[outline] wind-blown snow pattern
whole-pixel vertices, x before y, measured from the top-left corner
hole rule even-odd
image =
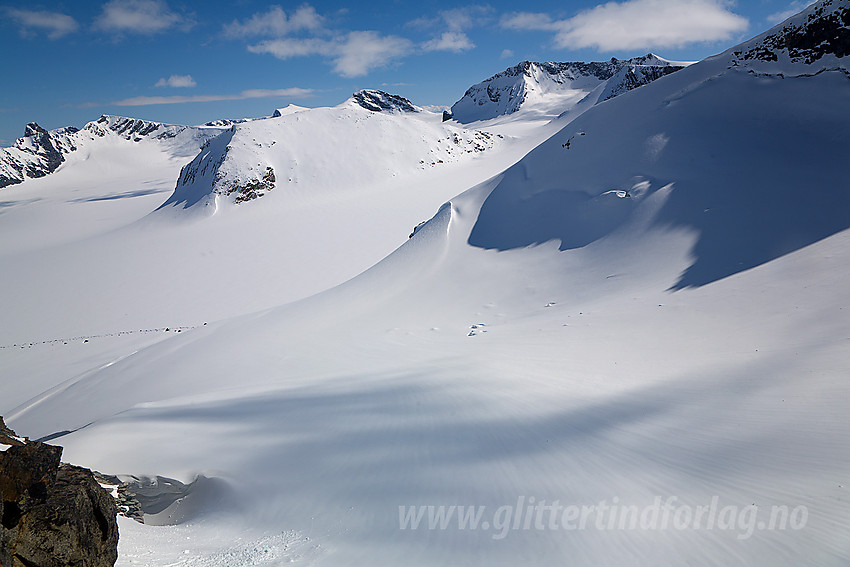
[[[612,57],[611,61],[587,63],[575,62],[561,63],[551,62],[541,63],[525,61],[469,88],[461,99],[452,106],[451,112],[454,119],[464,124],[516,113],[521,110],[528,112],[565,112],[596,92],[594,102],[608,99],[685,67],[690,63],[668,61],[653,54],[623,61]]]
[[[95,300],[80,309],[69,294],[66,316],[39,315],[42,332],[94,322],[135,322],[153,313],[220,313],[228,302],[242,314],[147,338],[135,337],[0,346],[4,418],[21,435],[53,437],[69,460],[111,475],[176,479],[187,486],[202,474],[216,490],[190,495],[180,525],[148,526],[122,520],[118,566],[310,565],[319,566],[549,565],[594,566],[764,565],[844,567],[848,556],[846,477],[850,468],[848,350],[850,331],[850,195],[847,190],[850,85],[840,57],[825,53],[809,62],[740,57],[753,46],[781,45],[777,32],[805,36],[850,2],[822,2],[758,38],[557,122],[563,128],[516,162],[481,178],[488,154],[508,161],[511,139],[469,161],[404,172],[409,153],[396,154],[399,183],[370,189],[305,184],[292,192],[278,185],[260,201],[196,222],[142,222],[50,248],[52,254],[4,252],[11,280],[43,287],[46,302],[75,276],[63,259],[82,250],[113,263],[112,247],[134,254],[155,241],[130,278],[119,268],[85,280],[109,303],[111,294],[133,291],[114,319]],[[273,151],[300,120],[361,134],[428,132],[441,118],[428,113],[374,112],[350,105],[236,125],[204,150],[256,168],[275,166],[276,184],[283,180],[286,162]],[[303,269],[331,268],[367,243],[365,226],[405,214],[409,205],[475,169],[479,180],[431,207],[432,216],[409,240],[384,230],[385,241],[405,242],[385,258],[344,283],[302,299],[251,312],[242,301],[285,285]],[[327,215],[342,223],[379,209],[367,224],[328,235],[308,230]],[[2,219],[20,223],[41,204],[15,202]],[[210,258],[223,267],[217,277],[191,280]],[[64,275],[57,283],[20,257],[35,254],[36,262]],[[157,292],[160,303],[179,296],[167,312],[148,298]],[[295,248],[309,251],[296,262],[281,258]],[[273,229],[291,225],[298,229],[283,239]],[[232,249],[227,243],[245,231],[250,237]],[[408,184],[426,180],[392,202]],[[4,316],[16,306],[1,297]],[[8,189],[20,200],[25,187]],[[15,302],[28,296],[15,287]]]
[[[303,109],[297,108],[277,113],[273,118],[236,125],[206,145],[193,161],[183,168],[173,195],[163,204],[162,209],[179,208],[215,212],[220,202],[243,203],[276,191],[329,193],[340,189],[340,173],[344,172],[345,191],[361,190],[390,182],[394,179],[455,162],[472,159],[496,145],[503,139],[501,135],[444,124],[437,114],[424,111],[403,98],[378,91],[358,91],[347,101],[334,108]]]
[[[59,168],[69,154],[85,147],[98,138],[111,137],[136,143],[157,144],[171,155],[185,157],[195,154],[200,146],[207,140],[219,134],[223,128],[171,125],[131,118],[103,115],[96,121],[89,122],[81,129],[70,127],[47,131],[35,123],[28,124],[23,137],[18,139],[11,148],[0,148],[0,188],[20,183],[29,178],[39,178],[54,172]]]

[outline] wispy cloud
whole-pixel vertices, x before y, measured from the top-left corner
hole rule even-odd
[[[732,3],[726,0],[626,0],[622,2],[609,2],[581,12],[571,18],[556,21],[547,14],[523,12],[507,15],[502,18],[501,24],[504,29],[546,31],[553,32],[555,45],[561,48],[594,48],[602,52],[635,49],[670,48],[696,43],[728,40],[747,29],[749,24],[747,19],[731,11]]]
[[[373,69],[383,67],[409,54],[413,45],[411,41],[397,36],[383,36],[374,31],[355,31],[332,39],[312,38],[285,38],[273,40],[267,40],[255,45],[249,45],[248,50],[253,53],[272,55],[283,60],[295,57],[318,55],[330,58],[335,72],[345,77],[355,77],[364,75]]]
[[[168,78],[160,78],[154,86],[157,87],[161,87],[184,88],[193,87],[197,85],[196,81],[192,77],[191,75],[172,75]]]
[[[284,10],[278,5],[271,6],[267,12],[254,14],[251,18],[243,21],[235,20],[231,23],[223,26],[225,36],[232,38],[255,36],[281,37],[303,30],[317,31],[322,29],[324,25],[324,18],[318,14],[312,6],[305,4],[288,16]]]
[[[174,28],[189,28],[194,24],[190,19],[171,10],[164,0],[111,0],[103,5],[102,12],[95,21],[94,28],[98,30],[116,34],[131,33],[150,35],[158,33]]]
[[[475,45],[467,35],[466,30],[480,26],[490,21],[493,10],[490,6],[482,5],[460,6],[450,10],[440,11],[436,17],[420,17],[408,23],[410,26],[422,28],[437,28],[442,30],[438,35],[421,45],[423,51],[451,51],[456,53],[475,48]]]
[[[513,51],[509,49],[504,49],[506,50],[503,50],[500,56],[503,59],[508,59],[513,58],[515,54],[514,53]]]
[[[791,2],[786,10],[775,13],[767,16],[767,21],[771,24],[777,24],[800,12],[812,4],[814,4],[816,0],[796,0],[798,1]]]
[[[282,97],[287,98],[308,98],[313,96],[314,90],[295,87],[284,89],[254,89],[242,91],[241,93],[228,95],[204,95],[182,96],[139,96],[108,103],[112,106],[144,106],[170,104],[177,104],[210,102]],[[82,106],[94,106],[91,102]]]
[[[73,17],[59,12],[28,10],[8,7],[1,10],[6,16],[17,23],[23,35],[32,34],[35,30],[46,32],[49,39],[55,40],[78,30],[80,26]]]
[[[373,31],[356,31],[348,34],[343,40],[339,50],[333,61],[335,71],[341,75],[347,77],[361,76],[376,68],[384,67],[396,60],[402,58],[412,51],[413,43],[407,39],[395,36],[382,36],[378,33]]]
[[[467,50],[472,49],[476,46],[465,33],[460,31],[446,31],[439,36],[422,44],[422,48],[426,51],[450,51],[458,53]]]

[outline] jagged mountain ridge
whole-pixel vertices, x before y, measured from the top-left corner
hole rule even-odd
[[[193,156],[205,142],[226,130],[222,126],[214,125],[197,127],[168,124],[133,118],[109,115],[102,115],[98,120],[87,123],[83,128],[65,127],[49,131],[32,122],[26,126],[23,137],[19,138],[10,148],[0,148],[0,188],[20,183],[29,178],[40,178],[53,172],[66,161],[66,157],[94,140],[112,136],[118,139],[135,143],[146,142],[158,143],[176,156]]]
[[[556,114],[567,110],[601,87],[597,101],[606,100],[685,67],[690,63],[669,61],[650,53],[644,56],[626,60],[612,59],[605,62],[537,62],[525,61],[469,88],[461,99],[452,106],[451,113],[454,119],[461,123],[467,123],[494,118],[534,107],[542,107]]]

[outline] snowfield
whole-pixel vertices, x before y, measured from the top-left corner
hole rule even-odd
[[[371,112],[350,102],[331,109],[288,109],[273,118],[238,124],[208,144],[190,165],[164,150],[107,145],[47,176],[0,191],[0,257],[4,277],[0,339],[1,413],[17,433],[63,445],[66,460],[107,473],[176,479],[188,484],[203,474],[215,488],[191,491],[153,525],[122,519],[119,566],[318,565],[327,566],[418,565],[845,565],[850,554],[848,506],[850,361],[850,235],[848,61],[822,41],[803,69],[778,39],[830,18],[840,26],[850,11],[847,1],[823,2],[745,44],[593,106],[574,106],[542,126],[538,116],[497,118],[465,128],[431,113]],[[669,519],[622,528],[604,512],[614,506],[650,510],[668,502]],[[272,167],[276,185],[261,197],[238,203],[226,189]],[[429,512],[481,508],[475,527],[457,515],[429,527]],[[484,151],[448,155],[484,130],[494,143]],[[716,518],[697,527],[693,514],[712,503],[731,512]],[[559,512],[590,508],[581,529]],[[794,520],[770,529],[774,510],[783,508]],[[445,157],[439,167],[418,163],[424,154]],[[765,44],[780,56],[764,58]]]

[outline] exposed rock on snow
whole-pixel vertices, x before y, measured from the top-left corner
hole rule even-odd
[[[242,183],[234,182],[229,188],[225,190],[225,195],[230,195],[236,192],[235,203],[240,203],[262,197],[265,193],[274,189],[276,179],[272,167],[268,166],[260,179],[251,179]]]
[[[836,59],[842,59],[850,55],[850,5],[844,0],[829,0],[814,5],[803,12],[790,18],[765,34],[747,43],[740,49],[734,51],[736,64],[751,61],[800,63],[810,65],[832,55]]]
[[[674,62],[663,59],[653,54],[626,60],[612,59],[606,62],[566,62],[562,63],[550,62],[541,63],[525,61],[469,88],[461,99],[452,106],[451,114],[457,122],[465,123],[490,119],[503,115],[511,114],[530,107],[553,106],[558,108],[557,113],[568,110],[596,89],[604,85],[603,95],[597,100],[606,100],[680,69],[691,63]]]
[[[176,525],[191,519],[212,502],[218,501],[227,496],[228,489],[225,483],[219,479],[199,475],[192,482],[185,484],[175,479],[161,476],[107,475],[95,471],[94,474],[99,484],[111,493],[116,502],[119,514],[143,524],[156,525]]]
[[[15,567],[64,567],[70,565],[93,567],[111,567],[117,559],[118,528],[116,521],[117,508],[109,494],[98,485],[89,469],[60,463],[62,448],[38,442],[29,443],[11,447],[0,454],[0,513],[3,522],[0,528],[0,564]]]
[[[400,96],[391,94],[378,90],[370,90],[366,89],[357,92],[352,95],[352,100],[361,107],[374,112],[389,111],[414,112],[420,112],[422,109],[414,105],[407,99]]]

